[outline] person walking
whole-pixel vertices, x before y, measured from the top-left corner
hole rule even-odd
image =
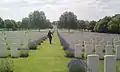
[[[51,43],[52,45],[52,33],[49,29],[48,36],[50,45]]]

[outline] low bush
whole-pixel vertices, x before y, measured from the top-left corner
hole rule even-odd
[[[37,41],[35,40],[36,41],[32,41],[28,44],[28,48],[32,50],[36,50],[38,45]]]
[[[116,50],[114,48],[113,51],[114,55],[116,52]]]
[[[4,59],[0,61],[0,72],[13,72],[14,70],[13,61],[12,60]]]
[[[85,52],[85,48],[82,48],[82,52],[84,53]]]
[[[28,45],[28,48],[32,50],[36,50],[38,45],[40,45],[46,38],[47,40],[47,36],[43,36],[45,37],[42,37],[37,40],[31,40]]]
[[[74,64],[74,66],[73,64],[69,70],[69,72],[87,72],[85,68],[79,65]]]
[[[39,46],[42,42],[43,44],[43,39],[41,38],[40,37],[37,41],[37,43]]]
[[[105,53],[105,49],[103,49],[103,53]]]
[[[69,57],[74,57],[74,51],[66,50],[65,53],[66,55],[64,56]]]
[[[94,47],[92,51],[94,54],[96,51]]]
[[[83,60],[79,59],[75,60],[71,60],[68,64],[69,72],[87,72],[87,65]]]
[[[83,52],[82,55],[82,59],[85,59],[85,56]]]
[[[18,48],[20,55],[20,57],[28,57],[29,55],[29,49],[22,48]]]

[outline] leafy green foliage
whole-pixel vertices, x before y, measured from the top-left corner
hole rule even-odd
[[[58,26],[60,28],[72,29],[76,29],[77,27],[77,16],[72,12],[67,12],[67,11],[63,13],[60,17],[58,23],[59,21]]]
[[[96,21],[90,21],[88,26],[88,30],[91,30],[93,33],[94,29],[95,25],[96,25]]]
[[[117,16],[116,14],[108,24],[108,28],[109,32],[114,33],[120,33],[120,15],[118,14]]]
[[[111,17],[106,17],[108,16],[104,17],[104,18],[99,20],[96,25],[94,29],[96,32],[104,32],[104,33],[108,32],[108,28],[106,27],[108,27],[108,23],[111,19]]]
[[[29,23],[28,21],[29,25],[29,28],[38,28],[40,32],[40,29],[49,28],[51,27],[51,23],[49,19],[46,19],[45,13],[42,11],[38,12],[40,11],[34,11],[34,12],[29,14]]]
[[[74,53],[71,51],[67,50],[65,51],[66,57],[74,57]]]
[[[103,53],[105,53],[105,49],[103,49]]]
[[[29,29],[30,28],[35,29],[39,29],[40,32],[40,29],[51,28],[52,28],[52,25],[49,19],[47,19],[44,12],[42,11],[38,12],[40,11],[33,11],[35,12],[31,12],[28,17],[22,18],[22,21],[18,21],[17,23],[17,21],[8,19],[4,20],[1,18],[0,19],[0,28],[5,28],[7,30],[12,30],[25,29]]]
[[[92,51],[94,54],[96,51],[94,47]]]
[[[14,71],[13,62],[12,60],[4,59],[0,61],[0,72],[13,72]]]
[[[94,31],[98,32],[111,33],[120,33],[120,14],[116,14],[116,15],[111,17],[107,16],[102,19],[99,20],[96,24],[94,28]]]
[[[22,47],[20,51],[19,49],[20,53],[20,57],[28,57],[29,55],[29,50],[27,49],[22,49]]]
[[[21,28],[28,28],[29,20],[29,18],[25,17],[27,18],[24,18],[22,19]]]
[[[73,65],[72,65],[69,71],[70,72],[86,72],[86,69],[83,67],[79,65],[75,64]]]
[[[4,22],[2,18],[0,18],[0,28],[4,28]]]

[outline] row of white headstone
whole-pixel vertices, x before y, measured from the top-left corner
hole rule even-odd
[[[114,55],[113,50],[113,46],[111,45],[104,46],[106,47],[104,48],[103,45],[97,45],[95,49],[95,53],[100,56],[98,57],[101,59],[105,58],[104,57],[104,55]],[[82,55],[83,51],[82,53],[83,46],[81,44],[77,44],[76,43],[75,48],[74,56],[78,58],[82,58]],[[87,44],[85,47],[85,54],[88,55],[93,54],[93,46],[91,44]],[[115,49],[116,49],[116,54],[115,52],[116,58],[116,59],[120,59],[120,45],[117,45]],[[105,49],[105,53],[103,53],[103,50]]]
[[[104,58],[104,72],[116,72],[116,56],[114,55],[105,55]],[[99,72],[99,55],[88,55],[87,58],[87,63],[88,69],[91,70],[87,72]]]
[[[21,38],[17,37],[6,37],[7,39],[6,40],[4,39],[5,35],[6,34],[3,35],[0,41],[0,57],[7,57],[9,54],[9,50],[8,52],[7,46],[11,47],[10,48],[10,53],[11,57],[18,58],[16,57],[20,57],[20,50],[17,49],[19,48],[20,49],[21,48],[28,51],[29,50],[28,45],[31,40],[34,40],[39,38],[40,36],[40,33],[38,33],[39,35],[36,35],[39,37],[32,37],[34,36],[29,37],[31,36],[27,33],[23,34],[23,36]],[[42,36],[43,37],[46,35],[42,35],[41,38],[42,40]],[[8,45],[5,44],[8,43]],[[24,45],[21,45],[22,44]],[[25,50],[25,52],[26,52],[26,51]]]
[[[84,44],[90,44],[97,45],[101,44],[106,45],[113,45],[114,48],[115,46],[120,44],[120,40],[109,40],[109,41],[104,39],[103,37],[103,39],[99,39],[95,40],[93,39],[89,39],[86,41],[85,39]]]
[[[0,57],[7,57],[9,53],[8,49],[7,48],[9,45],[10,49],[10,53],[11,57],[19,57],[20,55],[20,51],[17,49],[19,48],[29,48],[27,47],[28,43],[28,37],[25,35],[24,34],[23,41],[22,40],[21,38],[17,38],[13,37],[9,38],[9,36],[5,41],[4,37],[6,36],[3,35],[0,42]],[[21,45],[19,45],[23,42],[23,46],[21,47]],[[8,42],[8,46],[7,44]]]

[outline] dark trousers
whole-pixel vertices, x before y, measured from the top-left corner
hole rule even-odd
[[[52,44],[52,38],[53,37],[49,38],[49,43]]]

